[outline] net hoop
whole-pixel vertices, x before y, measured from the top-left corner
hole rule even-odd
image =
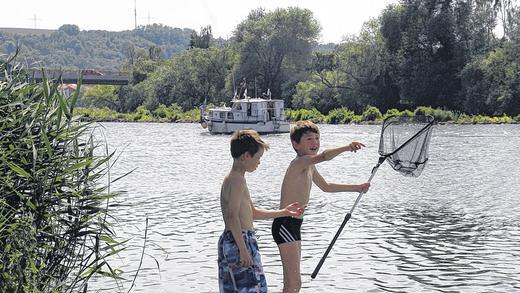
[[[430,115],[419,115],[413,116],[405,115],[401,116],[397,115],[393,115],[384,119],[380,137],[380,146],[384,144],[383,139],[383,134],[388,126],[392,125],[392,123],[387,123],[388,120],[398,117],[401,119],[403,118],[407,118],[411,119],[415,117],[424,117],[426,125],[420,130],[406,141],[400,145],[400,146],[390,153],[383,153],[380,147],[379,154],[382,156],[387,157],[393,155],[404,147],[410,142],[425,132],[430,130],[433,125],[435,121],[434,117]]]

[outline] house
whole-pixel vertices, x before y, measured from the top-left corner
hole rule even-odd
[[[64,96],[66,98],[70,97],[76,90],[77,89],[77,85],[75,84],[62,84],[60,87],[60,89]]]

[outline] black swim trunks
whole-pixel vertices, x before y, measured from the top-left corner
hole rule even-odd
[[[301,241],[301,227],[303,220],[298,218],[288,217],[280,217],[274,219],[272,226],[272,235],[276,243],[279,244],[296,241]]]

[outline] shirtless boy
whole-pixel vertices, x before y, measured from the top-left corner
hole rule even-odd
[[[281,207],[293,202],[299,202],[303,207],[308,204],[312,182],[325,192],[368,192],[370,183],[356,184],[339,184],[327,182],[315,168],[315,164],[330,160],[342,153],[347,151],[356,152],[366,145],[358,142],[354,142],[344,146],[326,150],[318,154],[320,143],[320,135],[318,127],[312,121],[298,121],[292,128],[290,134],[292,145],[297,154],[296,158],[292,160],[287,169],[283,180],[281,192]],[[284,293],[289,293],[299,292],[301,285],[300,267],[301,251],[301,237],[300,230],[303,220],[303,215],[296,217],[281,217],[274,220],[272,226],[272,235],[278,246],[283,266]]]
[[[220,200],[223,218],[225,223],[225,230],[220,237],[218,244],[218,264],[219,286],[220,292],[237,292],[241,293],[260,292],[267,292],[267,286],[260,257],[257,241],[253,229],[253,220],[260,219],[266,219],[287,216],[299,217],[304,211],[296,201],[279,210],[267,210],[256,208],[252,203],[246,182],[245,173],[255,171],[265,150],[270,147],[259,137],[258,132],[251,130],[242,130],[234,133],[231,140],[231,154],[233,158],[233,165],[229,173],[224,179],[221,189]]]

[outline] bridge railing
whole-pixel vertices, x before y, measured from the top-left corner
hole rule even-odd
[[[80,74],[82,77],[82,84],[100,84],[123,85],[129,84],[130,80],[130,72],[105,70],[89,69],[74,70],[52,69],[44,69],[46,77],[50,79],[56,79],[60,78],[65,83],[70,83],[74,84],[79,82]],[[42,69],[29,69],[29,79],[37,81],[41,81],[43,77]]]

